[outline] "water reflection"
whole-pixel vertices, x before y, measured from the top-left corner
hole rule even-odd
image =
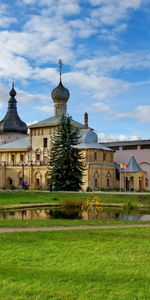
[[[97,209],[89,209],[83,210],[79,208],[73,209],[67,209],[59,208],[47,209],[43,208],[45,209],[31,209],[4,211],[0,211],[0,220],[35,220],[56,219],[73,219],[94,220],[117,220],[142,221],[150,221],[150,214],[143,212],[137,212],[128,213],[128,214],[122,210],[114,209],[106,209],[101,208]]]

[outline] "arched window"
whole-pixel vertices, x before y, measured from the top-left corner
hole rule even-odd
[[[111,179],[107,178],[107,188],[111,187],[110,186],[110,180]]]
[[[147,189],[149,185],[149,181],[148,178],[145,178],[145,186]]]
[[[7,185],[9,186],[13,184],[12,178],[10,177],[8,177],[7,180]]]
[[[35,180],[35,185],[38,189],[41,185],[42,179],[41,173],[38,171],[37,171],[34,176]]]
[[[99,172],[96,170],[94,174],[94,178],[95,178],[99,177]]]
[[[35,161],[40,161],[41,155],[41,151],[38,147],[38,149],[36,149],[35,154]]]
[[[97,188],[98,184],[97,182],[97,178],[95,178],[95,188]]]
[[[97,159],[97,151],[94,151],[94,161],[98,160]]]
[[[109,172],[107,172],[106,177],[106,187],[109,188],[110,188],[110,187],[111,173]]]
[[[98,182],[99,174],[97,170],[96,170],[94,174],[94,187],[96,190],[99,186]]]
[[[103,156],[103,161],[106,161],[106,153],[104,151]]]
[[[11,164],[14,165],[15,163],[15,155],[13,154],[11,154]]]

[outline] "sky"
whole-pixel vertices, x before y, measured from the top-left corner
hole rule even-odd
[[[58,61],[61,57],[63,62],[62,79],[64,86],[70,90],[70,98],[68,102],[68,113],[77,121],[83,123],[84,112],[89,114],[89,126],[95,129],[99,136],[99,141],[143,139],[150,139],[150,0],[15,0],[0,0],[0,6],[0,116],[2,120],[7,110],[7,104],[9,97],[9,91],[14,80],[17,93],[16,97],[19,114],[22,120],[29,124],[48,118],[54,114],[53,103],[51,97],[51,91],[59,84],[59,76]]]

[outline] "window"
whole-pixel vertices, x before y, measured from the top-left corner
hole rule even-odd
[[[107,178],[107,188],[111,187],[110,186],[110,180],[111,179]]]
[[[20,158],[21,162],[24,162],[24,155],[22,154],[21,153]]]
[[[103,153],[103,161],[106,161],[106,153]]]
[[[148,178],[145,178],[145,187],[148,188],[149,183]]]
[[[22,177],[20,177],[19,180],[19,186],[23,185],[22,184],[22,180],[23,182]]]
[[[94,155],[94,159],[96,162],[97,158],[97,152],[95,150]]]
[[[8,177],[7,180],[7,184],[8,186],[12,185],[13,182],[11,177]]]
[[[97,188],[97,178],[95,178],[95,188]]]
[[[36,154],[36,161],[40,161],[40,154]]]
[[[14,166],[15,160],[15,155],[13,153],[11,156],[11,162]]]
[[[141,149],[150,149],[150,144],[144,144],[146,145],[141,145]]]
[[[44,138],[43,141],[43,147],[46,148],[47,148],[47,138]]]
[[[107,146],[113,150],[119,150],[119,146],[109,146],[109,145]]]
[[[40,186],[40,182],[39,178],[36,178],[36,186],[39,187]]]
[[[127,146],[123,146],[122,149],[125,150],[136,150],[137,149],[137,145],[125,145]]]

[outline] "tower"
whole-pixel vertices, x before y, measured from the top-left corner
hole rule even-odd
[[[63,63],[61,59],[58,61],[59,67],[59,69],[60,81],[58,85],[55,89],[53,89],[51,94],[54,104],[54,115],[57,116],[65,115],[66,117],[67,111],[67,103],[70,96],[69,90],[63,86],[61,76],[62,78],[62,69]]]
[[[27,130],[28,132],[27,126],[20,118],[17,111],[17,102],[15,98],[16,94],[17,94],[14,88],[14,82],[12,85],[12,88],[9,93],[10,97],[9,101],[8,102],[8,107],[7,112],[5,116],[0,122],[0,144],[11,142],[26,135],[27,135]]]

